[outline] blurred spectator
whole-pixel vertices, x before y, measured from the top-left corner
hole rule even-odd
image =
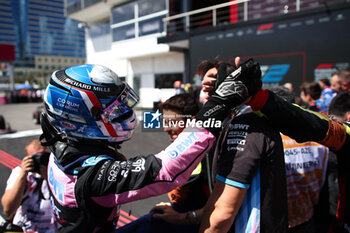
[[[178,80],[174,82],[175,94],[176,95],[184,93],[184,91],[182,83],[180,80]]]
[[[338,95],[334,98],[330,106],[329,111],[330,114],[335,116],[338,120],[343,121],[350,121],[350,92],[346,92]]]
[[[28,102],[27,95],[27,90],[21,89],[23,90],[20,90],[19,94],[20,98],[20,102],[25,103],[23,102]]]
[[[336,93],[345,92],[349,92],[350,90],[350,70],[346,70],[345,69],[334,72],[332,75],[331,83],[331,87]]]
[[[320,98],[321,94],[321,88],[319,84],[315,82],[305,82],[300,86],[301,92],[300,96],[302,101],[306,104],[305,108],[318,112],[322,111],[322,110],[321,106],[317,106],[316,104],[316,100]]]
[[[295,97],[293,98],[295,98],[294,101],[296,104],[300,105],[302,101],[300,97],[295,95],[295,93],[294,89],[293,84],[288,82],[289,83],[286,83],[282,86],[284,87],[291,91],[292,92],[293,92]]]
[[[326,88],[330,88],[330,82],[328,78],[323,78],[318,81],[318,82],[322,90],[324,90]]]
[[[324,108],[322,110],[328,113],[328,109],[330,104],[332,100],[336,94],[336,92],[330,87],[330,83],[329,79],[325,78],[321,79],[318,82],[322,90],[320,98],[316,102],[316,104],[320,106],[324,106]]]
[[[293,91],[294,91],[293,84],[288,82],[289,83],[285,83],[283,86],[287,88],[288,90]]]
[[[9,101],[7,102],[16,103],[37,102],[42,102],[45,91],[45,89],[20,89],[22,88],[11,91],[10,90],[7,94]]]
[[[315,231],[314,218],[314,206],[318,203],[320,195],[321,189],[325,181],[327,167],[329,154],[329,148],[315,142],[311,142],[297,143],[296,141],[285,135],[281,134],[283,143],[285,162],[287,188],[288,200],[288,219],[289,233],[311,233],[315,232],[319,233],[319,231]],[[290,103],[294,103],[294,94],[286,88],[281,86],[277,86],[270,89],[270,90]]]
[[[186,83],[184,87],[184,91],[187,93],[192,93],[193,92],[193,88],[191,83]]]
[[[47,166],[49,157],[49,153],[47,148],[40,145],[39,140],[33,140],[25,147],[26,155],[22,161],[21,165],[14,168],[7,182],[7,186],[1,201],[6,219],[16,225],[20,226],[26,232],[51,233],[55,232],[52,205],[51,207],[50,195],[47,183]]]
[[[37,88],[36,93],[37,102],[39,102],[43,101],[43,97],[45,90],[46,89],[38,89]]]

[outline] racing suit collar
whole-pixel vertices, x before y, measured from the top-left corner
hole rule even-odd
[[[88,145],[86,144],[83,145],[71,144],[64,142],[56,142],[55,145],[55,151],[54,149],[53,153],[55,156],[56,160],[60,165],[65,166],[69,164],[73,164],[75,161],[80,160],[81,157],[87,157],[101,155],[107,155],[112,157],[118,159],[120,155],[114,150],[112,148],[105,146]]]

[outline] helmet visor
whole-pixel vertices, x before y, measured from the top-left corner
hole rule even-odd
[[[110,104],[109,106],[104,109],[102,114],[101,115],[102,119],[107,123],[107,122],[111,122],[115,119],[123,115],[128,112],[138,103],[139,99],[139,97],[133,89],[126,83],[124,89],[115,101]]]

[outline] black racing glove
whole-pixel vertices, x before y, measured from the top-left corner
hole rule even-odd
[[[249,59],[243,63],[231,73],[227,75],[227,64],[225,63],[221,64],[219,68],[215,87],[211,96],[200,111],[196,115],[196,120],[204,122],[207,121],[223,121],[233,107],[235,107],[241,104],[251,96],[258,92],[262,86],[260,65],[252,59]],[[204,124],[202,125],[215,135],[221,130],[217,127],[212,127],[216,124]]]

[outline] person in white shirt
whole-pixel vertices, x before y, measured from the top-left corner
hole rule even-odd
[[[41,146],[38,140],[33,140],[25,147],[26,155],[22,161],[21,165],[14,168],[11,173],[10,177],[7,181],[7,185],[1,201],[3,206],[4,213],[8,221],[12,221],[12,224],[19,226],[26,232],[51,233],[55,232],[54,217],[51,204],[49,191],[47,183],[47,167],[49,155],[48,148]]]

